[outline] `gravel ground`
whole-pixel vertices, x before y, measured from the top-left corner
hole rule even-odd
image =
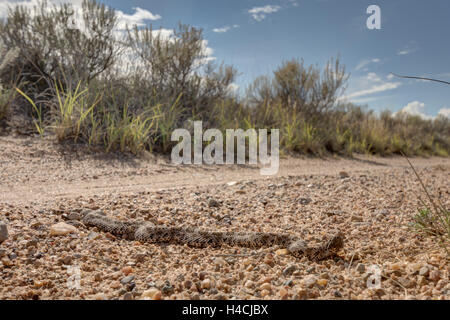
[[[435,239],[420,236],[411,230],[412,218],[420,206],[419,197],[424,198],[418,182],[402,158],[314,159],[283,159],[279,176],[267,178],[259,176],[259,169],[243,167],[175,167],[168,165],[164,159],[147,158],[138,160],[113,156],[99,156],[57,148],[50,141],[27,138],[0,137],[0,146],[4,151],[0,156],[0,218],[8,227],[8,239],[0,245],[0,299],[425,299],[450,299],[450,288],[448,256]],[[185,246],[145,244],[124,240],[85,226],[79,222],[79,215],[88,210],[102,210],[106,215],[122,220],[142,219],[160,225],[193,226],[204,230],[274,232],[291,234],[313,241],[335,230],[340,230],[346,235],[345,246],[334,260],[314,262],[289,256],[285,249],[277,247],[256,249],[225,247],[218,249],[196,249]],[[449,208],[450,160],[441,158],[412,159],[430,191]],[[379,284],[378,288],[368,287],[368,283]]]

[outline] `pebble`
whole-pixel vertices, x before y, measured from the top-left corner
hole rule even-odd
[[[303,288],[297,291],[297,295],[296,297],[297,299],[302,300],[308,299],[308,290]]]
[[[96,240],[100,238],[101,238],[101,234],[94,232],[90,232],[88,236],[88,239],[91,240]]]
[[[128,292],[123,295],[123,300],[134,300],[133,294],[130,292]]]
[[[93,295],[91,298],[91,300],[108,300],[105,294],[103,293],[98,293],[100,294]]]
[[[420,267],[419,274],[421,276],[427,276],[429,273],[429,268],[425,266],[421,268]]]
[[[53,236],[63,236],[68,234],[75,233],[78,231],[76,227],[73,226],[63,222],[61,222],[51,226],[50,231],[50,235]]]
[[[282,300],[286,300],[288,297],[288,291],[286,289],[282,288],[281,288],[279,292],[279,294]]]
[[[280,249],[275,252],[276,254],[277,255],[281,256],[285,256],[289,254],[289,251],[286,249]]]
[[[340,174],[339,175],[341,179],[349,178],[350,176],[347,172],[343,171],[342,171],[338,173]]]
[[[295,265],[291,265],[289,266],[282,271],[284,272],[282,272],[284,276],[289,276],[293,274],[297,269],[297,267]]]
[[[216,208],[220,207],[220,203],[217,200],[213,199],[209,199],[208,204],[208,206],[212,208]]]
[[[269,283],[263,283],[260,287],[261,290],[265,290],[270,291],[271,289],[271,284]]]
[[[133,273],[134,270],[133,269],[131,266],[127,266],[123,268],[122,269],[122,273],[126,275],[128,275],[132,273]]]
[[[299,203],[303,205],[307,205],[311,203],[313,201],[309,198],[300,198],[299,201]]]
[[[0,221],[0,243],[1,243],[7,240],[9,235],[8,236],[8,231],[6,223]]]
[[[397,283],[398,282],[404,287],[408,289],[413,287],[415,286],[415,282],[409,279],[402,277],[401,277],[397,279]]]
[[[253,288],[254,286],[254,282],[250,280],[248,280],[245,284],[244,286],[249,289]]]
[[[334,294],[334,297],[338,298],[342,298],[342,294],[339,290],[335,290],[333,294]]]
[[[126,285],[132,282],[135,278],[134,276],[128,276],[126,277],[122,279],[121,279],[120,283],[123,283],[121,284]]]
[[[440,275],[440,271],[438,270],[434,270],[432,271],[431,271],[429,275],[429,279],[434,282],[438,282],[439,281],[441,277]]]
[[[210,279],[206,279],[202,281],[201,286],[202,289],[210,289],[211,287],[211,281]]]
[[[328,282],[326,279],[319,279],[317,282],[318,285],[322,287],[323,287],[327,286]]]
[[[143,292],[141,296],[144,300],[161,300],[162,298],[162,292],[154,288],[151,289],[149,289]]]
[[[303,277],[302,284],[308,288],[312,288],[317,282],[317,277],[313,275],[309,275],[304,278]]]
[[[360,263],[359,263],[356,268],[357,271],[362,274],[363,273],[365,272],[366,268],[364,264]]]

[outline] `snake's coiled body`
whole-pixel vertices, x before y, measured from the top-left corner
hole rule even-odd
[[[296,237],[284,234],[266,233],[232,232],[203,231],[197,229],[161,226],[156,226],[150,223],[144,222],[129,222],[117,221],[96,213],[87,213],[82,220],[86,226],[95,227],[105,232],[108,232],[116,236],[125,237],[130,240],[136,240],[141,242],[156,243],[168,243],[182,245],[186,245],[199,248],[212,247],[220,247],[225,244],[232,246],[236,246],[252,248],[271,247],[277,245],[281,247],[287,248],[290,254],[296,257],[300,257],[305,256],[313,260],[321,260],[329,258],[333,256],[343,247],[344,239],[342,234],[338,233],[333,235],[319,245],[310,246],[304,241]]]

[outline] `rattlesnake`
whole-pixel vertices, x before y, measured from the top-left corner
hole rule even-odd
[[[337,233],[329,237],[321,245],[309,245],[304,241],[296,237],[284,234],[268,233],[230,232],[204,231],[192,228],[157,226],[151,223],[145,222],[126,222],[114,220],[101,214],[91,212],[84,215],[82,219],[83,224],[89,227],[96,227],[105,232],[131,240],[135,240],[140,242],[159,243],[169,243],[183,245],[200,248],[211,247],[220,247],[224,244],[236,246],[252,248],[269,247],[277,245],[286,248],[290,254],[296,257],[300,257],[305,256],[313,260],[321,260],[333,257],[343,246],[344,238],[342,233]]]

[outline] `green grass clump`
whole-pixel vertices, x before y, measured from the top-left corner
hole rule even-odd
[[[446,209],[439,199],[435,200],[429,192],[420,176],[408,158],[405,155],[405,157],[417,178],[421,185],[425,193],[429,203],[428,204],[419,197],[420,201],[422,204],[422,208],[418,209],[418,213],[414,217],[414,221],[413,226],[417,232],[425,235],[434,237],[439,240],[440,245],[445,249],[450,259],[449,243],[450,245],[450,211]]]

